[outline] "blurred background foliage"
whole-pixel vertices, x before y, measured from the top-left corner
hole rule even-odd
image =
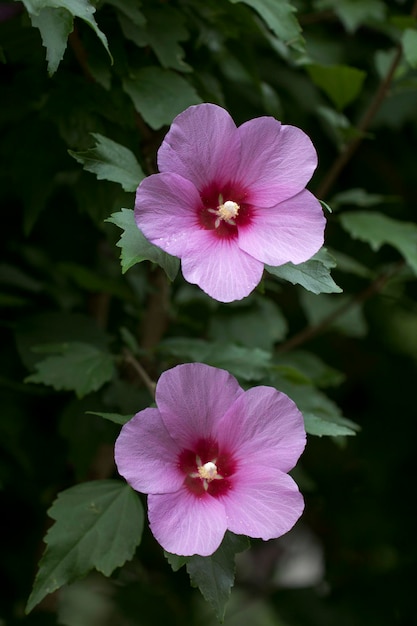
[[[198,360],[229,369],[246,386],[272,383],[295,399],[304,414],[309,435],[308,446],[294,475],[306,498],[306,512],[294,530],[281,540],[258,544],[237,556],[236,582],[226,614],[226,625],[277,626],[406,626],[417,623],[414,596],[416,553],[413,481],[416,433],[417,287],[416,163],[417,129],[417,4],[406,0],[102,0],[28,0],[0,3],[0,200],[2,212],[0,278],[1,496],[2,540],[0,625],[132,626],[160,624],[216,624],[216,617],[197,590],[191,588],[184,567],[174,574],[147,528],[134,558],[107,578],[95,572],[47,597],[27,616],[24,611],[43,549],[42,538],[52,522],[45,513],[59,492],[85,481],[116,479],[112,447],[120,426],[99,414],[132,415],[153,401],[138,364],[155,380],[161,372],[179,362]],[[156,152],[174,116],[188,106],[205,100],[225,106],[238,124],[256,116],[269,115],[298,126],[310,135],[319,153],[319,168],[308,187],[333,209],[327,214],[326,252],[303,268],[270,269],[256,293],[229,306],[219,304],[182,279],[177,262],[141,240],[131,220],[135,188],[143,176],[156,171]]]

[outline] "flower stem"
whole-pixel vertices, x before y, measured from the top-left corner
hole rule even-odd
[[[155,398],[155,393],[156,383],[150,378],[145,370],[139,362],[129,350],[126,347],[123,352],[124,361],[130,365],[131,365],[147,388],[153,398]]]
[[[389,269],[380,274],[364,289],[355,296],[325,317],[317,324],[313,326],[309,326],[303,329],[281,345],[277,347],[277,352],[281,353],[290,351],[309,341],[326,330],[337,318],[344,314],[350,309],[364,302],[376,294],[381,292],[387,281],[400,271],[405,266],[405,261],[402,259]]]

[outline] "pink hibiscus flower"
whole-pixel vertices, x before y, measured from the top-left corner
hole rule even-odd
[[[178,365],[161,375],[156,388],[157,408],[144,409],[123,426],[115,447],[115,459],[119,472],[135,490],[148,494],[148,513],[151,531],[165,550],[180,555],[210,555],[219,547],[226,530],[264,540],[278,537],[290,530],[303,512],[304,502],[297,486],[287,472],[293,468],[305,446],[306,437],[302,415],[292,400],[272,387],[262,386],[244,391],[228,372],[198,363]]]
[[[297,127],[282,124],[272,117],[262,117],[251,120],[237,128],[226,110],[214,104],[200,104],[189,108],[176,117],[158,152],[158,165],[160,172],[143,180],[137,190],[135,206],[136,223],[147,239],[170,254],[181,258],[183,275],[188,282],[197,284],[208,294],[219,301],[228,302],[246,297],[260,282],[265,264],[278,266],[290,261],[296,264],[306,261],[318,251],[323,243],[325,221],[320,203],[305,187],[317,165],[317,154],[309,137]]]

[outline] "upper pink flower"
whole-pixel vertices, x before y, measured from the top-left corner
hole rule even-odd
[[[304,507],[303,498],[294,482],[287,472],[293,468],[304,448],[306,438],[302,415],[292,400],[274,388],[263,386],[244,391],[228,372],[198,363],[177,366],[161,375],[156,388],[156,407],[143,410],[123,426],[115,447],[115,459],[119,472],[135,490],[148,494],[148,513],[151,529],[156,539],[168,552],[188,556],[195,554],[206,556],[211,554],[219,547],[226,530],[265,540],[278,537],[290,530],[302,513]]]
[[[262,117],[251,120],[237,127],[225,109],[213,104],[200,104],[189,108],[175,118],[158,152],[159,173],[144,179],[137,190],[135,206],[136,223],[147,239],[170,254],[181,258],[183,275],[188,282],[197,284],[212,297],[225,303],[246,297],[260,282],[265,264],[277,266],[291,261],[296,264],[306,261],[318,251],[323,243],[325,221],[320,203],[305,187],[317,165],[317,154],[309,137],[297,127],[282,124],[272,117]]]

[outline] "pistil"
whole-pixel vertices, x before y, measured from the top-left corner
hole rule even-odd
[[[239,204],[231,200],[223,201],[222,195],[219,195],[219,204],[216,210],[214,209],[208,209],[209,212],[217,216],[215,222],[215,228],[218,228],[221,222],[224,221],[232,226],[236,226],[235,219],[238,215],[240,207]]]

